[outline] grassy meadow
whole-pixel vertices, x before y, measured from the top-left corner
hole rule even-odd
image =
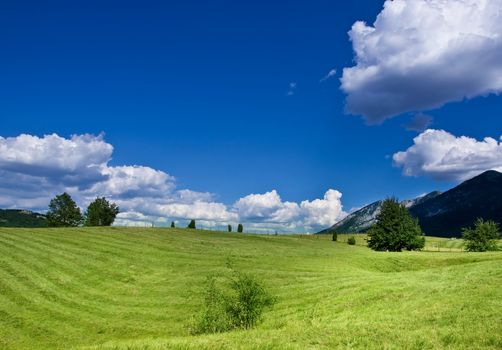
[[[502,252],[484,253],[462,253],[458,240],[446,251],[387,253],[373,252],[363,245],[363,236],[358,236],[358,244],[352,247],[342,241],[331,242],[330,237],[308,238],[304,236],[265,236],[177,229],[125,228],[18,229],[0,228],[0,349],[334,349],[502,349]],[[263,322],[253,329],[206,335],[193,336],[187,331],[191,318],[200,310],[206,277],[229,275],[228,261],[238,270],[251,273],[260,278],[277,300],[275,306],[265,313]],[[437,243],[439,239],[428,239],[428,247]]]

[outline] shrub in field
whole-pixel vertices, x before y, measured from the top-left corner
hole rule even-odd
[[[351,236],[350,238],[349,236],[347,243],[350,245],[354,245],[356,244],[356,240],[355,237]]]
[[[196,229],[196,225],[195,220],[192,219],[188,225],[187,228],[192,229]]]
[[[475,252],[481,252],[497,250],[497,245],[496,241],[500,236],[500,231],[499,227],[497,223],[493,221],[485,221],[482,219],[478,219],[475,224],[475,228],[463,228],[463,238],[466,242],[465,246],[468,251]]]
[[[368,230],[368,246],[373,249],[379,251],[394,251],[398,252],[404,249],[409,250],[419,250],[423,248],[425,244],[425,240],[422,232],[417,220],[412,217],[406,208],[395,199],[391,198],[384,201],[380,212],[377,217],[377,222]]]
[[[267,291],[261,282],[251,275],[240,273],[236,273],[226,288],[217,286],[215,277],[208,279],[204,301],[204,305],[202,311],[194,320],[190,330],[192,334],[213,333],[218,333],[240,328],[245,329],[253,327],[262,319],[262,315],[265,309],[273,305],[275,300]]]
[[[50,201],[49,208],[47,214],[47,218],[48,226],[55,227],[74,227],[79,226],[82,222],[83,218],[80,209],[70,195],[65,192],[64,194],[58,195]]]
[[[119,207],[115,203],[111,203],[104,197],[98,197],[91,203],[90,203],[85,214],[84,226],[111,226],[119,212]]]
[[[337,241],[337,234],[335,231],[332,236],[332,241]]]

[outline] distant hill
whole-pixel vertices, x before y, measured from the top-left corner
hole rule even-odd
[[[436,197],[416,205],[410,208],[411,214],[419,219],[420,224],[424,232],[428,235],[444,237],[457,236],[461,236],[461,229],[464,227],[472,226],[477,218],[482,218],[486,220],[493,220],[502,225],[502,173],[495,171],[488,171],[482,174],[464,182],[458,186]]]
[[[30,211],[25,210],[13,209],[0,209],[0,227],[47,227],[46,217],[44,215]]]
[[[502,173],[495,171],[488,171],[464,182],[456,187],[444,193],[434,192],[422,197],[401,202],[409,209],[411,214],[418,219],[421,226],[426,235],[444,237],[460,237],[462,228],[472,226],[477,218],[482,218],[486,220],[493,220],[502,225]],[[374,223],[381,207],[382,201],[377,201],[354,212],[338,223],[319,233],[356,233],[365,232]]]
[[[383,199],[370,204],[350,214],[345,218],[331,227],[318,233],[331,233],[335,232],[340,233],[361,233],[367,231],[376,221],[376,217],[380,212]],[[402,204],[409,208],[422,203],[441,194],[441,192],[435,191],[423,196],[413,199],[401,201]]]

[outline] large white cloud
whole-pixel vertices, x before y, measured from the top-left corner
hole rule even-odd
[[[455,180],[459,181],[468,179],[481,173],[488,170],[493,170],[502,171],[502,143],[489,136],[480,141],[470,137],[463,136],[457,137],[443,130],[433,130],[429,129],[414,138],[414,144],[405,151],[393,154],[394,165],[403,168],[403,173],[408,176],[428,176],[438,180]]]
[[[75,135],[67,139],[54,134],[41,137],[28,135],[6,138],[0,137],[0,207],[44,210],[53,196],[64,191],[70,193],[81,207],[85,206],[97,196],[105,196],[118,204],[121,210],[116,223],[122,225],[168,224],[170,220],[181,221],[194,218],[207,225],[227,223],[236,224],[242,221],[248,229],[259,231],[279,230],[284,231],[299,231],[315,229],[331,225],[343,216],[340,192],[329,190],[323,199],[298,203],[283,202],[276,190],[261,194],[254,194],[240,198],[232,207],[216,201],[214,194],[177,188],[175,178],[165,172],[148,167],[135,165],[113,166],[109,165],[114,147],[104,141],[103,136],[83,135]]]
[[[347,94],[346,109],[350,113],[364,116],[369,123],[379,123],[388,118],[406,112],[427,110],[439,107],[449,102],[495,93],[502,91],[502,0],[395,0],[386,2],[374,25],[370,26],[363,22],[356,22],[349,33],[355,53],[355,67],[345,68],[341,80],[341,88]]]

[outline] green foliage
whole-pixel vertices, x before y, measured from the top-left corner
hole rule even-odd
[[[229,224],[227,228],[228,230],[228,232],[232,232],[232,226]]]
[[[378,251],[394,251],[398,252],[404,249],[409,250],[419,250],[423,248],[425,244],[425,240],[422,232],[417,220],[412,217],[406,208],[395,199],[391,198],[384,201],[382,205],[381,211],[377,217],[377,222],[369,230],[367,234],[369,238],[368,245],[371,248]]]
[[[196,224],[194,219],[192,219],[189,223],[187,227],[187,228],[192,229],[196,229]]]
[[[332,241],[337,241],[338,237],[337,233],[335,231],[332,235]]]
[[[119,212],[119,207],[115,203],[111,203],[104,197],[98,197],[91,203],[90,203],[85,214],[84,226],[111,226]]]
[[[70,195],[65,192],[64,194],[58,195],[50,201],[49,209],[46,215],[47,219],[48,226],[53,227],[74,227],[79,226],[82,222],[83,218],[80,209]]]
[[[237,232],[240,233],[244,232],[243,231],[243,225],[242,224],[238,224]]]
[[[352,236],[348,238],[347,243],[350,245],[354,245],[356,244],[356,240],[354,236]]]
[[[254,276],[247,274],[235,272],[227,288],[222,286],[218,288],[214,277],[208,279],[204,301],[204,306],[202,311],[195,320],[190,330],[192,334],[213,333],[218,333],[240,328],[243,329],[248,329],[254,326],[262,319],[262,315],[265,309],[271,306],[275,303],[275,299],[270,295],[261,282],[257,280]]]
[[[0,209],[0,227],[48,227],[47,221],[45,216],[41,214],[29,211],[16,209]]]
[[[171,223],[171,227],[170,225],[171,228],[175,228],[175,223],[173,220]]]
[[[474,228],[463,228],[463,238],[466,242],[465,245],[467,250],[473,252],[480,252],[493,251],[498,250],[496,240],[500,238],[500,231],[499,226],[496,222],[492,221],[485,221],[480,218],[476,221]]]

